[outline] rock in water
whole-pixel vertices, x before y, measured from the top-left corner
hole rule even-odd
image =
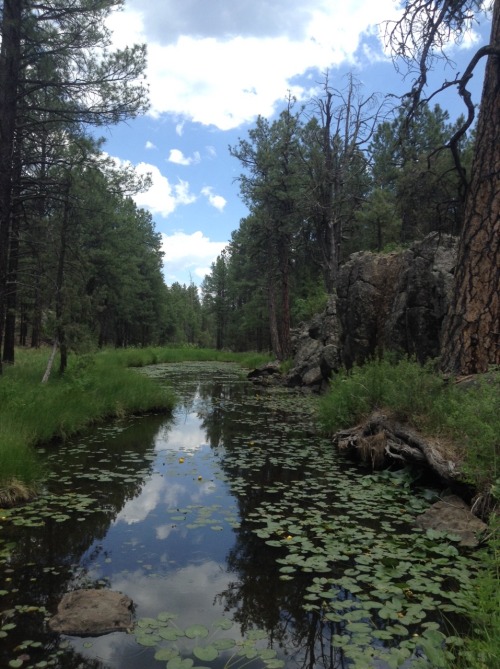
[[[471,513],[469,506],[459,497],[455,495],[449,495],[434,504],[425,512],[416,518],[416,525],[423,529],[432,529],[450,532],[460,537],[460,545],[465,546],[474,547],[478,545],[480,536],[487,530],[487,525]]]
[[[132,625],[132,600],[121,593],[107,590],[85,589],[66,593],[61,600],[58,606],[57,614],[49,620],[49,626],[52,631],[75,636],[98,636],[117,631],[123,631],[129,629]]]

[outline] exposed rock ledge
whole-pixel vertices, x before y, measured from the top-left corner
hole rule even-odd
[[[121,593],[108,590],[90,589],[83,589],[64,594],[58,606],[57,614],[49,620],[49,626],[52,631],[73,636],[97,636],[119,631],[124,631],[130,629],[132,625],[132,600]]]

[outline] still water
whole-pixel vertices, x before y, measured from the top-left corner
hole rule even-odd
[[[457,549],[455,537],[413,529],[413,519],[431,504],[433,491],[411,489],[406,473],[368,474],[335,453],[329,441],[315,434],[314,400],[277,390],[260,390],[248,383],[237,366],[202,363],[151,366],[146,373],[173,387],[179,399],[173,416],[130,417],[89,431],[77,439],[43,449],[48,474],[43,496],[23,508],[0,512],[0,667],[94,669],[280,668],[430,667],[434,647],[454,641],[451,630],[457,630],[474,571],[474,558]],[[127,594],[134,602],[134,630],[92,638],[70,637],[49,632],[47,623],[63,594],[76,588],[107,588]]]

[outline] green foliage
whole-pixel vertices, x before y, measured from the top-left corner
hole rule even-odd
[[[446,393],[441,396],[435,406],[433,420],[436,425],[452,435],[464,447],[466,456],[462,469],[472,483],[481,482],[482,491],[488,489],[500,473],[500,373],[496,372],[471,381],[466,381],[461,384],[451,386]]]
[[[329,392],[320,401],[320,418],[323,428],[330,433],[351,426],[373,410],[389,407],[400,419],[411,419],[424,414],[432,407],[436,397],[444,386],[444,382],[426,368],[408,360],[402,360],[396,364],[384,359],[370,362],[362,367],[355,367],[349,372],[342,372],[333,379]]]
[[[428,434],[440,435],[452,440],[464,458],[462,469],[470,481],[481,490],[487,488],[498,475],[500,422],[499,397],[500,376],[497,371],[464,387],[445,380],[433,372],[429,366],[425,367],[406,359],[393,364],[387,360],[377,360],[339,375],[333,379],[329,392],[320,400],[320,421],[324,430],[330,433],[355,424],[365,416],[376,409],[390,409],[398,419],[407,421]]]
[[[302,287],[301,292],[304,296],[295,297],[292,303],[292,321],[294,325],[309,320],[315,315],[323,311],[327,305],[328,296],[322,284],[309,282],[304,282],[306,286]]]
[[[487,546],[478,554],[482,565],[474,584],[473,596],[467,604],[467,612],[472,624],[470,632],[462,644],[455,648],[453,654],[453,660],[447,665],[449,669],[490,669],[497,666],[500,655],[500,522],[496,514],[492,514],[490,521],[490,538]]]

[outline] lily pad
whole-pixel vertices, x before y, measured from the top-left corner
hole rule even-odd
[[[209,634],[209,630],[205,626],[197,624],[199,625],[193,625],[185,629],[184,632],[185,636],[192,639],[199,638],[206,638]]]
[[[205,647],[197,646],[193,649],[193,653],[199,660],[210,662],[214,660],[218,657],[219,653],[217,649],[214,645],[210,645]]]

